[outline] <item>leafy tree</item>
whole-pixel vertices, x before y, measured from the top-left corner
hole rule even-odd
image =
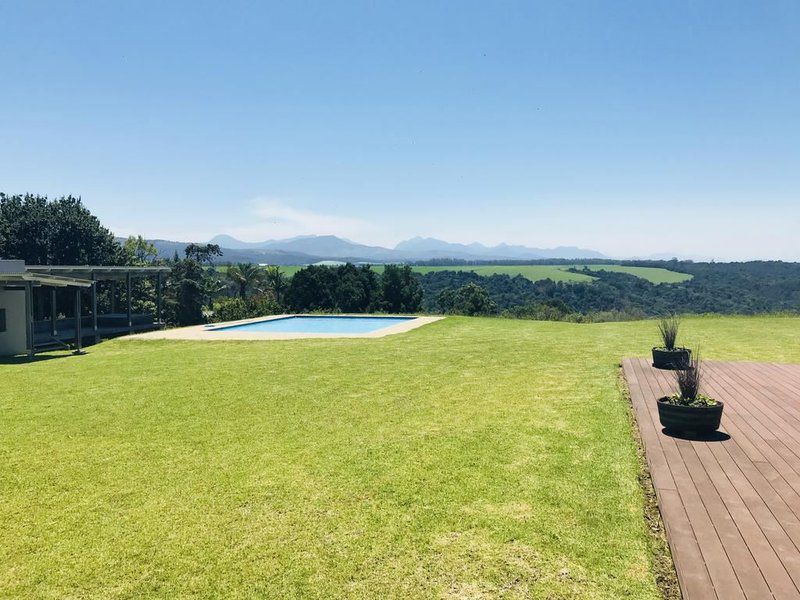
[[[337,311],[356,313],[362,313],[380,308],[380,288],[378,276],[369,266],[357,266],[349,264],[334,267],[313,265],[300,270],[291,278],[286,295],[287,304],[294,310],[299,312],[308,310]]]
[[[173,263],[167,286],[167,310],[168,320],[175,325],[183,326],[199,324],[205,321],[203,311],[205,303],[205,295],[204,282],[205,274],[201,264],[195,260],[187,258]]]
[[[488,315],[493,314],[497,312],[497,306],[491,299],[486,289],[473,283],[468,284],[455,290],[446,290],[440,293],[437,300],[441,310],[447,313],[469,315],[469,316]]]
[[[258,265],[251,263],[238,263],[229,267],[226,274],[227,278],[238,288],[239,297],[243,299],[247,297],[247,292],[250,290],[260,291],[265,281],[265,273]]]
[[[377,276],[369,266],[357,267],[349,263],[336,268],[336,282],[334,293],[336,308],[344,312],[351,313],[369,312],[375,307],[379,291],[379,285]]]
[[[117,265],[125,261],[121,248],[110,231],[102,226],[99,221],[82,203],[80,198],[66,196],[51,200],[44,196],[28,194],[10,196],[0,192],[0,257],[23,260],[29,264],[94,264]]]
[[[336,270],[332,267],[311,265],[296,272],[291,279],[286,296],[287,305],[297,312],[313,310],[331,311],[338,309],[335,293],[336,285]]]
[[[414,275],[410,266],[406,265],[386,265],[382,274],[380,283],[381,293],[381,305],[384,310],[395,313],[409,313],[418,312],[421,308],[423,296],[422,288]]]
[[[202,282],[202,287],[204,298],[204,305],[211,309],[214,299],[218,297],[221,293],[226,292],[229,288],[228,284],[223,278],[218,270],[212,266],[207,266],[204,270],[204,276]]]
[[[145,266],[155,264],[158,258],[158,251],[154,244],[153,244],[140,235],[138,236],[131,236],[127,238],[123,245],[123,254],[127,265]]]
[[[140,236],[129,236],[122,245],[123,264],[133,266],[152,266],[161,262],[158,258],[158,251],[152,243]],[[136,277],[131,280],[132,302],[132,310],[136,313],[154,313],[156,309],[155,300],[156,293],[155,282],[152,277]],[[98,303],[109,307],[111,290],[105,292],[101,290],[98,295]],[[117,290],[118,295],[123,290]]]
[[[223,253],[218,244],[201,244],[189,243],[185,249],[185,255],[187,259],[195,260],[197,262],[201,264],[213,264],[214,258],[223,256]]]
[[[204,268],[203,262],[209,263],[214,254],[213,245],[201,246],[190,244],[185,251],[186,259],[175,259],[171,263],[172,269],[166,285],[166,310],[168,321],[174,324],[184,326],[202,323],[205,319],[204,309],[211,306],[212,300],[226,287],[221,281],[217,272],[212,266]]]

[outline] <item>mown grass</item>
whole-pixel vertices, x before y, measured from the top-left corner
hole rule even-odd
[[[413,270],[420,273],[426,273],[440,271],[471,271],[483,276],[489,276],[495,274],[505,274],[512,276],[521,275],[533,281],[548,279],[558,282],[588,282],[595,281],[594,277],[581,273],[574,273],[567,270],[573,267],[579,269],[586,267],[592,270],[602,270],[625,273],[646,279],[652,283],[678,283],[691,279],[691,275],[671,271],[661,268],[593,264],[591,265],[512,265],[438,266],[412,266]],[[286,266],[280,268],[289,278],[303,266]],[[383,265],[376,265],[372,268],[380,273],[383,269]]]
[[[112,341],[89,349],[89,355],[0,366],[0,596],[19,598],[220,597],[340,598],[522,597],[545,598],[657,598],[628,408],[617,387],[618,365],[622,356],[645,355],[656,340],[656,325],[649,321],[584,325],[496,319],[449,318],[405,334],[379,339],[266,342],[178,342]],[[800,361],[800,318],[697,318],[683,321],[684,344],[701,345],[706,358]]]

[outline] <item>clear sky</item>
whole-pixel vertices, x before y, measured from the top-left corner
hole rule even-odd
[[[533,246],[578,245],[620,257],[664,252],[721,259],[776,258],[800,260],[800,4],[797,0],[625,2],[281,2],[277,3],[45,2],[0,0],[0,190],[10,193],[76,194],[116,233],[201,241],[223,232],[251,241],[311,233],[340,235],[362,242],[388,245],[418,234],[459,242],[522,243]]]

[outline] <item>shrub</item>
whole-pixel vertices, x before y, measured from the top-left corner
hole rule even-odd
[[[678,333],[680,323],[679,318],[673,314],[661,318],[658,325],[664,348],[671,351],[675,349]]]
[[[549,321],[560,321],[567,320],[574,315],[578,317],[571,308],[562,301],[555,299],[537,303],[530,303],[510,308],[503,312],[502,316],[511,318],[526,319]]]
[[[473,283],[468,284],[455,290],[445,290],[438,295],[437,302],[442,312],[454,314],[461,314],[470,316],[487,315],[495,314],[497,311],[497,305],[491,299],[488,293],[484,288]]]
[[[244,299],[238,298],[227,298],[217,301],[213,305],[213,321],[218,322],[242,320],[248,318],[247,302]]]
[[[697,407],[712,406],[717,404],[716,400],[700,393],[700,389],[702,380],[702,373],[701,362],[699,356],[699,352],[695,352],[687,368],[675,370],[676,381],[679,389],[679,393],[668,397],[669,403],[685,406],[693,406]]]
[[[213,321],[218,322],[233,321],[281,313],[280,307],[271,294],[260,294],[245,299],[239,298],[225,298],[214,303],[213,308]]]
[[[249,313],[251,317],[263,316],[277,314],[284,312],[272,293],[262,293],[250,297],[246,301]]]
[[[702,380],[701,363],[699,357],[699,353],[695,352],[686,368],[676,370],[675,374],[680,393],[681,398],[690,401],[696,399],[699,394],[700,385]]]

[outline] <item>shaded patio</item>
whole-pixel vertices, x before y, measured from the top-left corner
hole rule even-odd
[[[5,261],[6,267],[0,277],[0,288],[13,292],[24,292],[24,317],[27,354],[32,357],[36,352],[73,346],[78,352],[86,343],[97,343],[103,339],[131,333],[163,328],[162,293],[164,275],[170,271],[169,267],[88,266],[58,266],[24,265],[19,261]],[[134,282],[145,278],[152,280],[152,311],[134,312]],[[98,299],[101,286],[108,311],[102,312]]]

